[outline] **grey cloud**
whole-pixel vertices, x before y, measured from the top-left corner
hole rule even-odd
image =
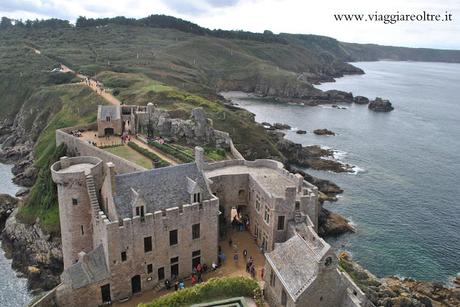
[[[24,0],[2,0],[0,3],[0,11],[7,12],[15,12],[19,11],[33,13],[51,17],[65,19],[69,19],[74,16],[70,13],[65,11],[60,7],[51,1],[47,0],[42,0],[37,3],[36,1]]]

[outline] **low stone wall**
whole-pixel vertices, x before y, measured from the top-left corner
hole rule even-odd
[[[58,286],[54,288],[45,294],[37,300],[29,305],[31,307],[48,307],[57,306],[56,295],[56,290],[59,285]]]
[[[68,133],[65,131],[80,130],[89,130],[93,125],[87,125],[85,126],[75,127],[64,129],[56,130],[56,142],[57,146],[64,143],[67,147],[68,153],[75,156],[92,156],[97,157],[104,161],[104,163],[112,162],[115,166],[118,174],[129,173],[138,171],[142,171],[146,170],[146,169],[134,163],[117,156],[88,143],[83,140]]]

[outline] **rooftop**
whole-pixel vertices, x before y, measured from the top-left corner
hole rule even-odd
[[[104,251],[102,244],[87,254],[83,256],[83,261],[79,260],[78,262],[71,266],[64,272],[66,276],[63,278],[69,278],[73,289],[80,288],[92,283],[98,282],[105,279],[110,277],[110,273],[108,269],[106,264]]]
[[[64,168],[62,168],[56,171],[58,173],[73,173],[86,172],[90,172],[91,168],[95,167],[94,166],[93,164],[87,163],[81,163],[77,164],[74,164]]]
[[[98,119],[106,120],[106,117],[110,117],[113,120],[119,119],[121,118],[120,111],[120,107],[118,106],[109,106],[99,105],[98,108]]]
[[[306,284],[309,284],[316,276],[319,264],[319,259],[317,259],[317,255],[310,247],[300,235],[296,234],[288,240],[286,242],[277,244],[277,246],[272,252],[265,254],[266,258],[274,269],[278,277],[282,282],[285,288],[293,299],[295,300],[302,294]]]
[[[206,176],[211,179],[214,177],[229,175],[248,174],[259,183],[260,183],[265,190],[271,194],[276,197],[285,197],[285,191],[287,187],[296,187],[296,182],[290,178],[285,176],[275,169],[267,167],[259,166],[237,165],[227,165],[229,166],[221,167],[216,169],[205,171]]]
[[[188,163],[179,165],[138,172],[119,175],[115,176],[116,192],[114,200],[119,218],[132,218],[132,204],[138,198],[145,202],[146,209],[146,213],[153,213],[153,212],[190,203],[190,194],[188,191],[190,179],[196,182],[201,191],[201,200],[210,200],[212,196],[207,187],[204,176],[195,163]]]

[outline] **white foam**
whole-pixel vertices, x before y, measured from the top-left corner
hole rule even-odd
[[[367,171],[365,169],[355,165],[352,166],[352,171],[351,173],[355,175],[359,174],[357,173],[363,173]]]
[[[344,151],[338,150],[333,150],[333,155],[335,159],[340,160],[347,156],[348,153]]]

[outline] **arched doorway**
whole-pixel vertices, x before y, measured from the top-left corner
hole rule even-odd
[[[114,135],[114,129],[112,128],[105,128],[104,130],[104,134],[107,136]]]
[[[134,275],[136,276],[132,277],[131,282],[132,290],[132,294],[135,294],[141,292],[141,280],[140,275]]]

